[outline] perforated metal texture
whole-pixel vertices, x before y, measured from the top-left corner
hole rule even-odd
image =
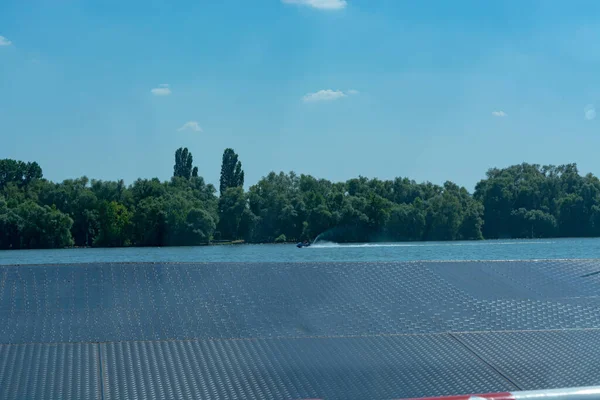
[[[98,395],[108,398],[283,398],[392,398],[579,385],[600,384],[600,368],[591,368],[600,355],[596,350],[600,324],[600,261],[562,261],[359,263],[325,263],[97,264],[0,267],[0,368],[0,398],[93,398]],[[587,360],[577,365],[578,356]],[[37,378],[36,384],[23,384]]]
[[[490,365],[510,378],[515,384],[528,390],[568,387],[600,385],[600,330],[570,330],[568,331],[507,332],[500,332],[473,334],[459,334],[458,338]]]
[[[516,261],[502,262],[492,261],[470,262],[448,262],[428,263],[429,267],[445,280],[477,298],[486,300],[507,299],[518,299],[541,300],[593,296],[597,296],[600,283],[600,274],[593,274],[600,271],[600,264],[595,260],[548,260],[543,262],[537,261]]]
[[[600,276],[581,277],[588,273],[600,270],[598,261],[563,261],[557,262],[354,263],[178,264],[128,264],[1,267],[0,272],[0,319],[5,322],[0,328],[0,343],[58,342],[89,342],[207,338],[239,338],[424,333],[528,329],[592,328],[600,326],[600,300],[593,293],[600,285]]]
[[[239,340],[167,341],[111,343],[102,346],[103,358],[107,360],[105,383],[107,399],[140,398],[190,399],[195,398],[259,399],[284,399],[317,398],[337,399],[402,398],[447,393],[449,387],[456,393],[511,390],[517,389],[448,335],[419,335],[412,336],[345,338],[318,338]]]
[[[32,399],[101,399],[101,394],[98,353],[98,345],[92,344],[74,343],[76,344],[40,344],[12,345],[0,344],[0,398],[17,400]]]

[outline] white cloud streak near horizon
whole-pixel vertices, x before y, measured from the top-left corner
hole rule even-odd
[[[4,36],[0,36],[0,46],[8,46],[12,45],[12,42],[5,37]]]
[[[345,92],[338,90],[324,89],[326,90],[320,90],[316,92],[307,94],[303,97],[303,101],[306,103],[325,101],[332,101],[340,99],[346,97],[350,95],[355,95],[359,93],[357,90],[349,90]]]
[[[187,121],[183,126],[178,129],[178,131],[186,131],[203,132],[203,129],[198,125],[200,124],[196,121]]]
[[[171,94],[172,93],[170,89],[169,84],[158,84],[160,85],[156,88],[151,89],[151,93],[156,96],[167,96]]]
[[[492,114],[493,116],[498,117],[506,117],[507,115],[504,111],[498,110],[500,111],[493,111]]]
[[[316,9],[327,10],[339,10],[344,9],[347,5],[347,0],[281,0],[285,4],[292,4],[311,7]]]

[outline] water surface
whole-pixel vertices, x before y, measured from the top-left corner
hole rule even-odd
[[[365,244],[347,244],[321,243],[308,248],[298,249],[293,245],[245,245],[223,246],[143,248],[100,248],[78,249],[31,250],[0,251],[0,264],[84,263],[95,262],[138,262],[142,261],[161,262],[225,262],[344,261],[404,261],[427,260],[484,260],[600,258],[600,238],[569,239],[520,240],[443,242],[393,243]]]

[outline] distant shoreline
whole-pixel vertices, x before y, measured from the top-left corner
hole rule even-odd
[[[224,150],[219,190],[199,176],[188,148],[176,150],[173,177],[167,181],[140,178],[130,185],[120,181],[89,180],[86,176],[57,183],[44,179],[39,164],[9,159],[0,160],[0,249],[95,247],[100,248],[235,245],[247,243],[264,244],[294,243],[317,238],[339,243],[418,242],[523,238],[600,237],[600,179],[591,174],[581,176],[575,164],[544,166],[524,163],[501,169],[491,167],[477,184],[473,193],[448,180],[441,186],[428,182],[418,183],[405,177],[383,180],[361,176],[338,182],[295,173],[271,172],[245,191],[243,168],[233,149]]]

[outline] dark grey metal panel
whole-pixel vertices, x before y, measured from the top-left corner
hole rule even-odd
[[[546,389],[551,388],[600,385],[600,330],[564,330],[562,331],[513,332],[504,332],[461,334],[456,336],[484,360],[506,376],[524,390]]]
[[[447,335],[413,335],[389,337],[320,338],[241,340],[209,340],[108,343],[101,345],[102,357],[106,364],[104,381],[106,399],[171,399],[225,398],[232,399],[297,399],[301,398],[376,399],[512,390],[516,388],[472,354],[460,343]]]
[[[467,297],[455,296],[448,296],[440,300],[440,309],[455,307],[460,309],[457,320],[444,324],[449,331],[488,331],[593,328],[600,327],[600,275],[588,275],[600,269],[600,265],[597,260],[550,260],[548,261],[454,262],[427,263],[428,267]],[[474,319],[470,325],[466,323],[471,315]]]
[[[110,398],[298,398],[302,397],[353,398],[408,397],[515,389],[484,360],[524,389],[600,383],[592,362],[600,358],[598,345],[600,319],[600,261],[559,261],[461,262],[325,263],[99,264],[0,267],[0,344],[0,376],[0,398],[92,398],[98,395],[101,380]],[[518,332],[465,334],[477,331],[517,331],[542,329],[546,332]],[[98,356],[96,342],[112,342],[101,345],[103,357]],[[547,332],[566,328],[578,330]]]
[[[0,344],[0,399],[13,399],[17,400],[30,399],[100,399],[101,395],[97,345],[91,344],[40,344],[12,345]]]
[[[61,342],[90,342],[203,338],[237,338],[421,333],[530,329],[589,328],[600,327],[600,298],[596,289],[600,286],[600,275],[583,276],[600,269],[599,261],[514,262],[275,263],[253,264],[218,263],[204,264],[101,264],[46,266],[0,266],[0,343]]]
[[[427,264],[435,273],[466,293],[480,300],[515,299],[530,299],[541,300],[593,296],[598,296],[598,286],[600,282],[600,274],[593,273],[600,271],[600,265],[597,260],[547,260],[543,261],[499,261],[455,262],[433,262]]]

